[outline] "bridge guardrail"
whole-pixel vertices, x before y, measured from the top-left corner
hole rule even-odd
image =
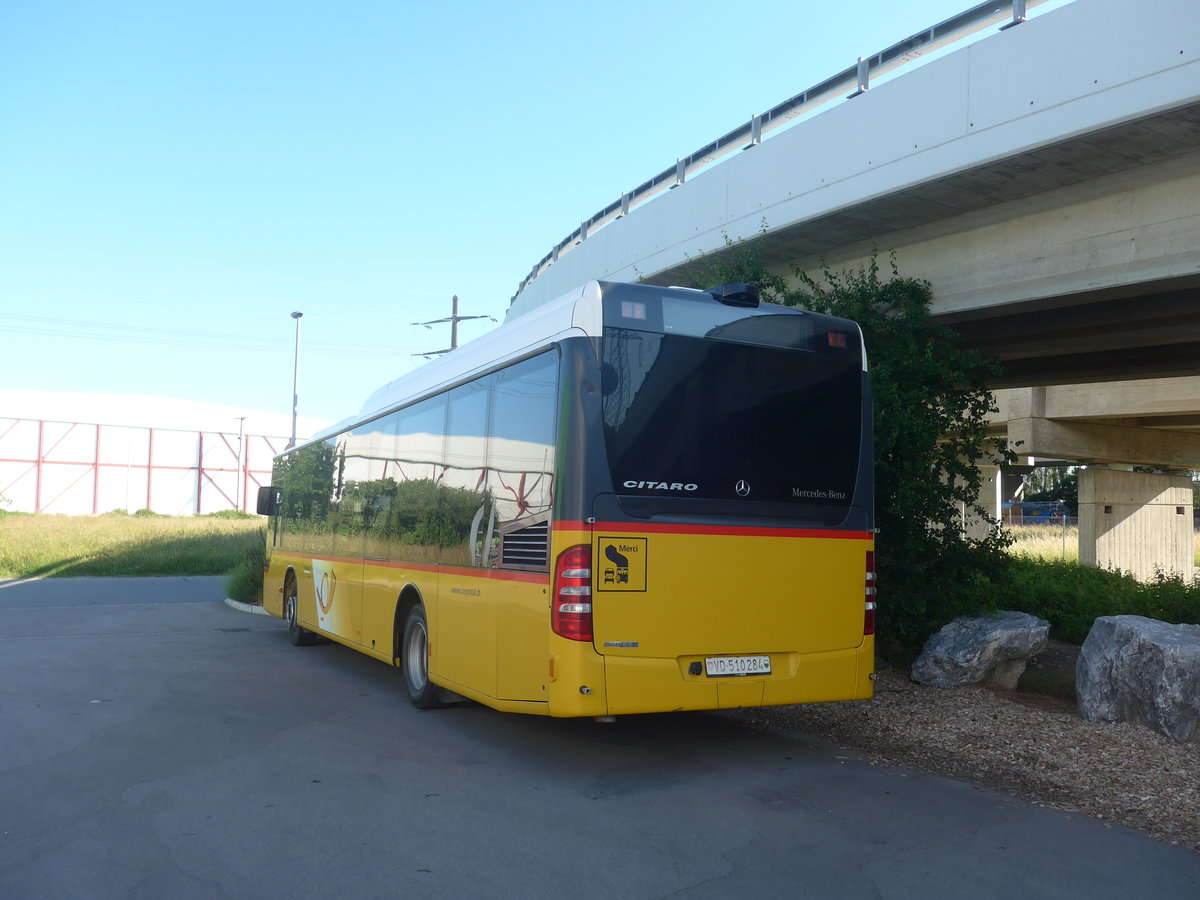
[[[765,134],[820,106],[838,99],[850,99],[868,90],[871,80],[945,46],[967,38],[1006,19],[1003,29],[1026,21],[1028,10],[1049,0],[987,0],[888,47],[771,108],[683,158],[586,219],[538,262],[520,284],[510,303],[544,271],[598,229],[622,217],[662,192],[684,183],[687,177],[712,164],[736,150],[748,149],[761,143]]]

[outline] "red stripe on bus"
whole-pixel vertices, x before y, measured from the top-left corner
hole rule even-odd
[[[356,558],[336,556],[314,556],[310,557],[306,555],[287,551],[276,550],[274,554],[286,560],[304,560],[319,561],[352,564],[359,564],[365,561],[361,558],[355,557]]]
[[[502,570],[495,570],[424,563],[415,563],[369,558],[356,558],[325,556],[301,557],[299,558],[347,564],[355,564],[416,571],[432,574],[442,574],[537,584],[549,583],[549,573]]]
[[[403,561],[399,561],[371,558],[366,558],[361,561],[366,565],[370,565],[391,568],[401,568],[433,574],[437,574],[441,570],[439,565],[435,563],[411,563]]]
[[[535,584],[548,584],[550,577],[549,572],[529,572],[493,569],[494,570],[446,566],[441,568],[442,574]]]
[[[724,525],[719,526],[632,522],[603,522],[587,523],[579,521],[558,521],[553,523],[555,528],[579,531],[611,531],[638,534],[648,533],[659,534],[749,536],[834,539],[843,540],[871,540],[875,535],[866,531],[851,531],[802,528],[782,528]]]

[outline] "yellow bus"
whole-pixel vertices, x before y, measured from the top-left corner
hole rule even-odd
[[[867,698],[873,690],[874,583],[870,392],[860,328],[855,322],[760,302],[755,288],[731,283],[706,291],[593,281],[512,321],[371,394],[360,414],[276,458],[271,486],[260,490],[259,512],[270,516],[263,605],[286,622],[295,645],[325,637],[400,668],[413,705],[428,709],[460,695],[499,710],[568,717],[715,709]]]

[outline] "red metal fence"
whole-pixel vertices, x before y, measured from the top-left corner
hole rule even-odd
[[[119,509],[132,512],[142,508],[173,515],[199,514],[229,509],[252,510],[258,486],[269,483],[272,457],[286,446],[288,438],[217,431],[169,429],[0,417],[0,508],[15,511],[79,514],[94,514]]]

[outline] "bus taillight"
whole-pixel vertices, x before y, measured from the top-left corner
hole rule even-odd
[[[863,635],[873,635],[875,631],[876,591],[876,576],[873,550],[866,552],[865,605]]]
[[[588,545],[577,545],[561,553],[556,564],[552,610],[552,628],[556,634],[572,640],[589,642],[593,640],[592,627],[591,577],[591,551]]]

